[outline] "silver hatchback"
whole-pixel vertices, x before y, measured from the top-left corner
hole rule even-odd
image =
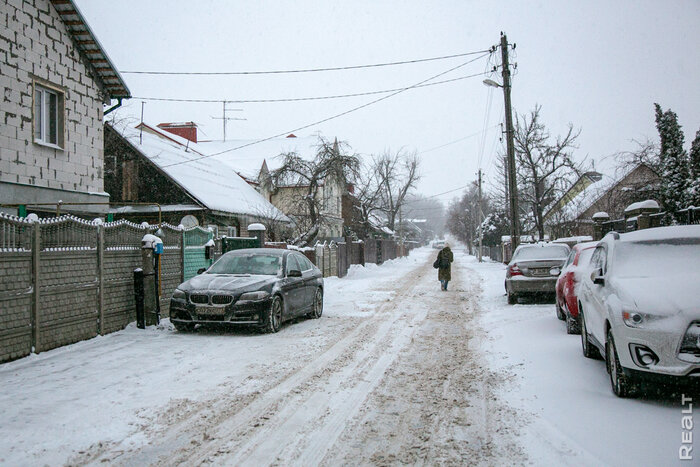
[[[565,244],[543,243],[523,244],[517,247],[509,264],[506,273],[505,286],[509,304],[515,304],[519,295],[539,293],[555,293],[556,281],[571,249]]]

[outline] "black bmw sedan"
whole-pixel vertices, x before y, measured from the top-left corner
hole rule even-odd
[[[308,258],[296,251],[291,250],[258,248],[232,251],[223,255],[207,270],[183,283],[174,291],[170,304],[170,320],[178,331],[192,331],[197,324],[231,324],[254,325],[268,333],[278,332],[283,321],[304,315],[313,318],[320,318],[323,310],[323,277],[321,272]]]

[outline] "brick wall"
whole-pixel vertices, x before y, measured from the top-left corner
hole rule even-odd
[[[0,15],[0,91],[4,96],[0,112],[0,181],[26,184],[82,192],[103,192],[103,106],[98,85],[91,72],[90,67],[74,47],[71,36],[49,0],[4,0]],[[34,143],[32,120],[33,116],[33,86],[34,76],[64,91],[65,101],[65,128],[63,150]]]

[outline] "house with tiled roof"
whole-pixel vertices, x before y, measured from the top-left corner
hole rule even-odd
[[[622,216],[626,207],[632,203],[645,200],[653,197],[658,184],[659,178],[655,171],[645,164],[641,163],[619,171],[614,177],[594,171],[585,172],[579,178],[564,194],[550,205],[544,215],[545,231],[553,238],[577,236],[592,236],[594,223],[591,216],[598,212],[606,212],[612,218],[617,218]]]
[[[3,31],[0,35],[0,82],[4,91],[4,99],[0,108],[0,200],[5,206],[0,209],[13,214],[24,214],[26,209],[42,212],[53,212],[56,205],[30,206],[36,203],[63,203],[62,210],[84,214],[106,213],[107,205],[90,205],[74,206],[69,203],[109,203],[109,195],[104,191],[103,116],[130,96],[130,91],[99,41],[72,0],[37,0],[9,1],[3,2]]]

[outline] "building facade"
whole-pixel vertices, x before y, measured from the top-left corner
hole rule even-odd
[[[0,203],[10,204],[108,202],[110,197],[104,191],[103,158],[103,107],[115,99],[130,98],[129,91],[77,8],[72,1],[26,0],[2,0],[3,31],[0,35],[0,84],[4,96],[0,113]],[[64,206],[64,211],[84,211],[92,208]],[[16,215],[19,208],[6,206],[6,211]],[[54,210],[51,206],[36,206],[37,210]],[[104,212],[105,208],[94,207],[94,212]]]

